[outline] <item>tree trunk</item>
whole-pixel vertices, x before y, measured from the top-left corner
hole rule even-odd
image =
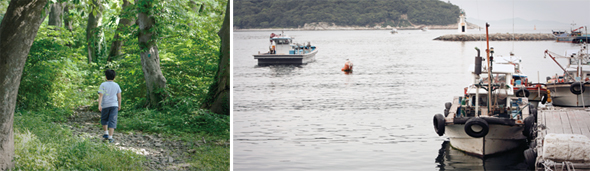
[[[230,82],[229,78],[230,72],[229,64],[230,52],[230,26],[229,24],[230,20],[229,9],[229,1],[226,8],[224,21],[221,29],[218,33],[221,39],[220,55],[219,66],[215,77],[216,81],[210,86],[207,100],[203,104],[202,108],[207,108],[215,113],[229,115],[229,102],[230,98],[229,94],[230,86]]]
[[[65,16],[63,17],[64,21],[64,27],[71,32],[73,30],[72,23],[72,18],[70,16],[70,9],[74,8],[73,7],[72,4],[67,3],[69,2],[64,2],[65,4],[64,10],[64,14]]]
[[[142,67],[142,69],[146,83],[147,91],[148,106],[157,107],[162,100],[168,96],[163,90],[166,86],[166,80],[161,71],[160,66],[160,60],[157,46],[156,45],[156,37],[153,37],[156,32],[153,28],[155,24],[155,18],[151,15],[152,11],[152,4],[151,0],[139,0],[138,4],[142,4],[138,6],[139,13],[138,16],[139,33],[138,37]]]
[[[13,120],[18,90],[24,66],[31,46],[42,22],[43,9],[48,0],[32,0],[28,1],[16,0],[12,0],[7,9],[4,17],[0,25],[0,170],[7,170],[13,167],[14,148],[13,125]]]
[[[63,17],[64,7],[66,4],[65,2],[61,3],[58,2],[51,5],[51,10],[49,14],[49,18],[48,25],[52,25],[54,26],[61,27],[62,25]]]
[[[103,10],[100,0],[95,0],[91,1],[93,2],[91,10],[89,13],[86,32],[87,34],[87,43],[88,59],[88,63],[92,63],[93,61],[97,60],[98,53],[101,49],[101,44],[102,44],[100,35],[101,31],[97,28],[101,25],[102,19],[102,8]]]
[[[123,0],[122,11],[119,22],[118,27],[113,38],[114,41],[112,43],[107,61],[111,61],[113,57],[119,56],[121,53],[121,49],[123,45],[120,35],[124,28],[131,26],[133,23],[130,19],[125,16],[127,16],[126,14],[127,10],[126,9],[129,5],[130,4],[127,0]]]

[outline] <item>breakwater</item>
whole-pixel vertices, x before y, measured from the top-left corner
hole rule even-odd
[[[489,41],[509,41],[513,40],[520,41],[531,41],[552,40],[556,40],[553,34],[549,33],[497,33],[489,35]],[[485,41],[486,39],[485,34],[449,34],[440,36],[433,40],[454,41]]]

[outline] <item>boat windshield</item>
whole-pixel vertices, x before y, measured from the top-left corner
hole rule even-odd
[[[278,44],[290,44],[290,42],[291,44],[290,39],[275,39],[277,45]]]

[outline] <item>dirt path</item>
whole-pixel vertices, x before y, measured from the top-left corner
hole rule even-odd
[[[113,138],[115,140],[114,145],[121,149],[130,150],[138,154],[145,156],[148,161],[143,164],[149,170],[186,170],[189,168],[190,164],[186,162],[190,155],[194,155],[196,150],[190,147],[199,146],[207,141],[204,139],[200,142],[192,142],[174,141],[160,135],[152,135],[139,132],[123,133],[115,131]],[[96,124],[100,123],[100,113],[82,110],[74,111],[74,116],[70,118],[66,124],[70,126],[74,135],[75,136],[86,137],[96,141],[103,141],[102,136],[105,132]]]

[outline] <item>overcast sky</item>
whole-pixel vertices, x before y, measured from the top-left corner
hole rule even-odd
[[[487,21],[508,19],[517,18],[521,18],[527,20],[553,21],[570,24],[574,21],[579,26],[590,26],[590,0],[441,0],[444,2],[450,2],[458,6],[466,12],[467,20],[472,19]]]

